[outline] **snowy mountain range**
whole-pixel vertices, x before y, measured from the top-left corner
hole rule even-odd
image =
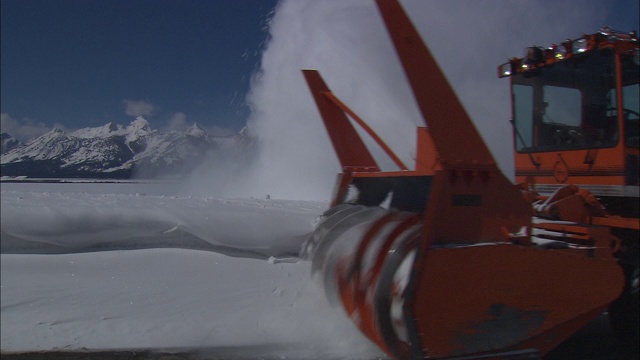
[[[147,120],[142,117],[138,117],[126,126],[110,123],[100,127],[81,129],[68,133],[56,128],[49,132],[22,144],[8,134],[2,132],[1,176],[23,176],[37,178],[113,178],[117,179],[171,177],[178,177],[187,173],[200,165],[207,155],[213,152],[230,152],[245,151],[251,142],[245,129],[232,137],[212,137],[196,124],[184,131],[159,132],[151,128]]]

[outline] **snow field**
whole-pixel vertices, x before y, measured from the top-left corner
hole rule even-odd
[[[141,192],[127,193],[113,184],[70,184],[60,187],[49,184],[2,184],[2,227],[0,340],[2,352],[46,350],[163,349],[208,349],[220,347],[252,348],[265,345],[273,355],[294,358],[376,358],[382,356],[380,350],[362,335],[340,309],[329,306],[322,289],[310,275],[310,262],[281,263],[267,256],[297,251],[316,218],[327,204],[315,202],[248,199],[218,199],[184,195],[146,195]],[[5,252],[8,239],[13,243],[28,242],[36,249],[48,249],[52,244],[69,252],[41,254]],[[231,257],[213,251],[193,250],[189,246],[205,243],[237,248],[240,256],[258,251],[262,258]],[[108,244],[111,251],[91,251],[90,244]],[[162,239],[159,247],[148,246],[155,239]]]

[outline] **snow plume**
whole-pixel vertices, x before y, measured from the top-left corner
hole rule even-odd
[[[181,193],[191,195],[220,198],[230,198],[255,197],[264,198],[269,194],[247,191],[253,183],[250,169],[255,166],[256,151],[254,144],[235,143],[234,138],[228,137],[228,144],[221,143],[215,151],[207,152],[200,166],[190,173],[181,186]]]
[[[328,199],[339,165],[300,69],[305,68],[318,69],[333,92],[374,128],[405,163],[412,167],[415,154],[415,127],[423,122],[380,17],[373,1],[324,1],[282,0],[270,24],[270,41],[263,55],[261,69],[255,76],[247,101],[252,109],[249,125],[250,132],[259,138],[259,158],[251,176],[250,193],[285,198]],[[546,46],[570,37],[577,37],[584,32],[596,31],[606,19],[606,3],[602,0],[593,0],[579,8],[570,0],[522,2],[484,0],[473,2],[457,0],[445,2],[401,1],[431,50],[506,174],[510,176],[513,170],[508,80],[496,78],[496,66],[515,56],[521,56],[524,47],[537,44]],[[370,148],[384,169],[394,169],[374,144]],[[366,144],[372,144],[365,135]]]
[[[188,125],[185,114],[181,112],[177,112],[172,115],[171,116],[167,121],[166,126],[166,130],[171,131],[181,131],[185,130],[188,126]]]
[[[123,101],[126,115],[135,117],[142,116],[151,116],[154,112],[155,108],[153,104],[143,100],[131,100],[127,99]]]
[[[318,69],[331,89],[358,114],[386,139],[399,156],[410,163],[418,118],[415,107],[410,106],[411,98],[399,66],[393,57],[393,51],[373,2],[351,1],[329,2],[307,1],[283,1],[279,5],[270,25],[271,41],[263,54],[261,71],[254,79],[248,101],[252,109],[249,125],[250,132],[258,137],[260,150],[253,177],[255,191],[281,198],[316,199],[326,200],[330,197],[336,174],[340,170],[338,161],[300,69],[307,68]],[[378,152],[377,147],[371,146],[372,151]],[[387,160],[381,156],[382,165]]]
[[[248,123],[249,134],[256,138],[256,159],[242,165],[230,164],[240,172],[220,174],[220,158],[207,166],[217,174],[202,188],[208,191],[215,186],[217,196],[235,195],[289,199],[326,200],[330,198],[339,164],[301,71],[304,67],[318,69],[332,91],[376,131],[409,168],[414,165],[416,127],[424,124],[374,1],[347,0],[337,1],[281,0],[269,25],[269,41],[262,55],[260,70],[254,76],[246,101],[252,110]],[[607,18],[604,0],[590,0],[590,6],[576,7],[571,0],[523,2],[500,0],[430,2],[406,0],[402,4],[430,49],[507,176],[513,173],[510,119],[509,82],[496,76],[496,67],[514,56],[521,56],[525,47],[536,44],[547,46],[567,38],[578,37],[584,32],[596,31]],[[369,138],[359,131],[383,170],[396,170],[395,166]],[[214,185],[215,178],[223,177],[229,186]],[[567,21],[568,12],[575,21]]]

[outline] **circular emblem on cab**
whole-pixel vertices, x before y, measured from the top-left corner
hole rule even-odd
[[[569,170],[567,166],[564,162],[559,160],[555,164],[553,169],[553,173],[554,177],[557,182],[564,183],[568,178],[569,174]]]

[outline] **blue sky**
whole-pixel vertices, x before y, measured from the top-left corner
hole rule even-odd
[[[265,41],[269,35],[267,26],[278,0],[1,0],[1,97],[2,129],[23,140],[47,131],[56,126],[68,130],[114,122],[127,125],[136,115],[144,115],[155,129],[179,128],[196,122],[210,132],[223,134],[239,130],[247,123],[249,112],[245,99],[251,80],[262,58]],[[638,0],[528,1],[451,1],[401,0],[420,24],[437,57],[464,52],[461,56],[448,57],[442,65],[472,114],[474,97],[484,106],[508,110],[502,94],[490,95],[485,88],[478,92],[478,84],[483,82],[506,90],[506,85],[495,77],[495,66],[511,56],[521,56],[526,45],[545,45],[587,32],[595,32],[600,25],[608,25],[621,30],[638,30]],[[331,77],[329,62],[344,55],[362,56],[361,64],[393,57],[393,52],[386,48],[372,56],[353,44],[341,49],[333,43],[365,26],[366,43],[372,41],[368,27],[381,25],[370,10],[358,17],[355,9],[363,7],[373,8],[373,1],[327,1],[326,8],[336,8],[335,14],[324,14],[314,10],[313,1],[287,0],[278,35],[285,38],[302,18],[308,23],[305,32],[319,34],[339,25],[341,32],[326,42],[311,43],[304,37],[286,42],[274,51],[284,54],[265,71],[292,74],[293,79],[274,78],[271,85],[262,87],[269,93],[282,92],[286,88],[296,89],[282,101],[290,107],[299,102],[309,116],[315,116],[315,110],[299,77],[299,67],[318,67]],[[335,65],[346,70],[353,64],[354,59],[345,59]],[[346,72],[339,80],[356,85],[363,79],[351,79]],[[302,52],[321,55],[296,63]],[[259,103],[265,109],[275,102],[270,100]],[[301,114],[295,114],[290,122],[298,122]],[[382,33],[375,41],[388,41]],[[380,71],[366,76],[380,76]],[[263,120],[266,129],[271,123]]]
[[[22,125],[23,136],[59,126],[69,130],[90,126],[99,126],[111,121],[127,125],[136,114],[145,116],[156,129],[196,122],[211,129],[222,128],[235,131],[244,125],[249,112],[244,100],[252,76],[259,63],[261,50],[268,35],[268,24],[277,0],[1,0],[1,110],[3,118],[3,132]]]

